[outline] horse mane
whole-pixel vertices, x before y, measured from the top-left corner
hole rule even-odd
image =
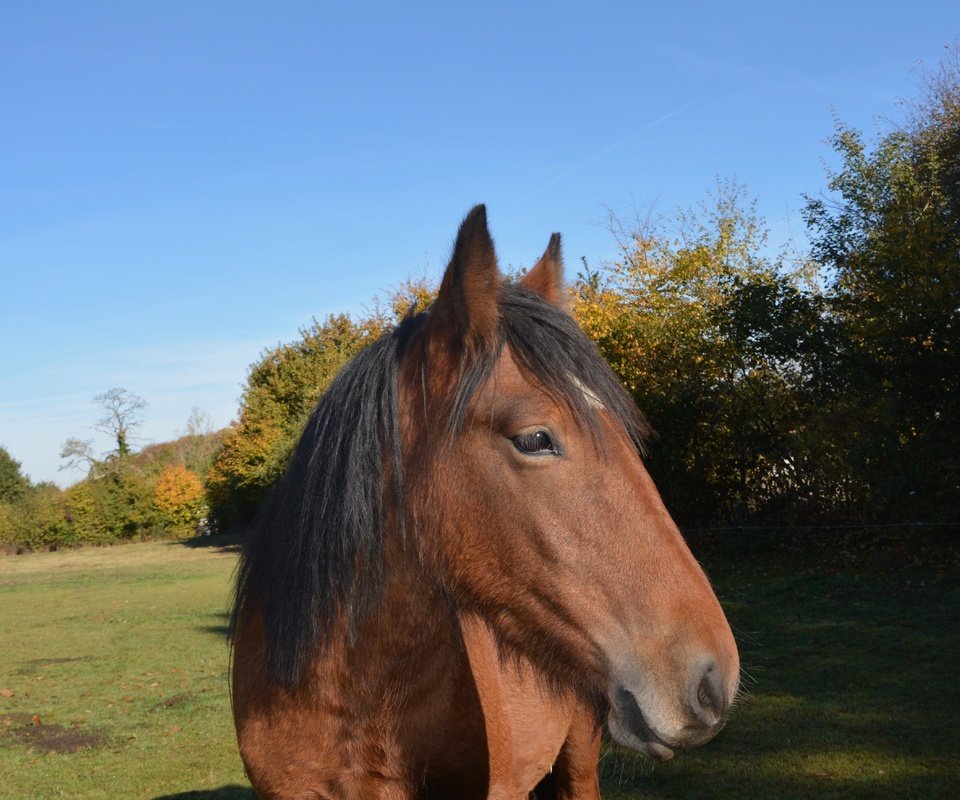
[[[343,609],[347,609],[352,629],[378,604],[384,585],[383,557],[388,507],[404,507],[404,463],[399,422],[398,375],[401,361],[425,331],[429,310],[408,318],[357,355],[337,375],[311,415],[287,469],[249,529],[240,560],[232,619],[233,628],[249,603],[263,614],[266,640],[266,665],[271,678],[283,685],[296,686],[314,648],[328,638]],[[650,430],[642,414],[594,346],[569,314],[518,283],[500,285],[497,309],[498,338],[493,346],[464,363],[447,412],[446,435],[452,442],[466,422],[472,398],[489,377],[505,344],[521,368],[572,413],[602,447],[601,428],[594,403],[600,402],[641,451]],[[403,513],[398,513],[397,524],[403,525]]]

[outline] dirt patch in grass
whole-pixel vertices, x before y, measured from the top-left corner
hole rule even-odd
[[[33,659],[22,663],[21,667],[17,670],[16,674],[22,676],[30,676],[49,666],[78,662],[92,661],[92,657],[87,656],[71,657],[40,659]]]
[[[68,728],[57,724],[43,724],[38,716],[22,713],[0,715],[0,729],[2,736],[0,742],[11,743],[25,746],[28,752],[55,753],[73,753],[86,748],[99,748],[108,744],[108,737],[103,731],[79,727]]]
[[[17,724],[32,724],[33,715],[25,713],[11,713],[9,714],[0,714],[0,731],[4,731],[11,726]]]
[[[165,698],[152,707],[152,711],[175,708],[191,702],[195,699],[193,693],[179,693]]]

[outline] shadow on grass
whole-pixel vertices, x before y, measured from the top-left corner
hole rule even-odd
[[[210,615],[219,622],[198,626],[197,630],[214,635],[220,638],[230,639],[232,633],[230,625],[230,617],[229,613],[221,612]]]
[[[783,800],[897,798],[901,800],[960,797],[960,682],[956,681],[955,666],[960,657],[960,630],[954,620],[960,602],[960,546],[945,537],[844,536],[828,541],[814,537],[787,539],[735,533],[725,540],[690,542],[711,578],[737,637],[744,669],[746,696],[717,740],[665,764],[655,764],[608,744],[601,768],[604,797],[612,800],[759,797]]]
[[[222,786],[217,789],[188,791],[180,793],[165,795],[154,798],[154,800],[257,800],[252,788],[236,785]]]
[[[807,767],[799,762],[776,772],[751,769],[749,758],[746,764],[736,764],[731,761],[722,765],[708,764],[673,771],[665,765],[638,767],[628,756],[623,767],[614,758],[606,766],[601,778],[601,792],[604,800],[697,800],[709,798],[776,798],[780,800],[807,800],[812,797],[821,800],[927,800],[956,800],[958,784],[947,775],[917,773],[893,776],[885,775],[883,769],[845,775],[836,770]]]
[[[193,549],[216,549],[222,552],[239,553],[241,549],[243,541],[243,537],[238,535],[228,534],[217,534],[197,536],[192,538],[179,540],[175,543],[181,546]]]

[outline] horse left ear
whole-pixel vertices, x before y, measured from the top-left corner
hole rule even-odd
[[[430,338],[451,348],[454,353],[479,353],[490,347],[497,339],[498,312],[497,307],[498,291],[501,280],[493,243],[487,225],[485,205],[477,205],[465,217],[459,229],[453,253],[430,313]]]
[[[563,277],[563,270],[560,238],[560,233],[553,233],[551,237],[547,248],[543,255],[534,266],[520,281],[520,285],[537,293],[550,303],[557,306],[566,307],[567,303],[566,289]]]

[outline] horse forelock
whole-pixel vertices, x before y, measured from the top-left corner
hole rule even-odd
[[[429,310],[408,319],[357,355],[336,377],[311,416],[286,470],[250,528],[240,563],[233,617],[234,626],[248,602],[262,615],[266,634],[266,664],[274,681],[296,686],[315,647],[329,638],[346,614],[352,629],[379,603],[384,586],[384,546],[388,523],[404,525],[404,473],[418,466],[407,461],[401,429],[401,416],[416,420],[411,437],[428,436],[435,442],[452,443],[468,421],[473,398],[487,381],[506,347],[523,372],[563,405],[603,445],[597,407],[605,409],[640,448],[649,430],[644,418],[590,341],[566,312],[518,284],[504,283],[498,291],[497,336],[484,351],[467,351],[441,368],[454,372],[444,377],[429,360]],[[400,392],[401,374],[410,391]],[[416,405],[402,410],[402,402]]]

